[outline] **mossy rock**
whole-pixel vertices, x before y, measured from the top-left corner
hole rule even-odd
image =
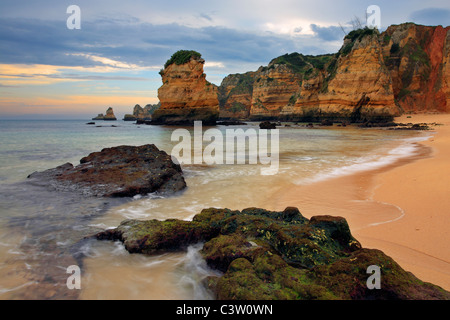
[[[167,221],[151,220],[146,221],[130,220],[126,220],[121,223],[118,228],[102,232],[96,235],[97,239],[102,240],[117,240],[123,242],[125,249],[131,253],[157,254],[159,253],[179,251],[187,248],[189,245],[208,240],[218,235],[220,230],[205,224],[172,219]]]
[[[341,299],[362,300],[434,300],[432,299],[446,300],[450,299],[450,293],[435,285],[421,281],[411,273],[404,270],[392,259],[379,250],[371,249],[361,249],[353,253],[349,257],[341,259],[329,265],[323,265],[316,267],[308,272],[308,278],[318,284],[326,287]],[[372,265],[380,267],[381,275],[381,289],[377,290],[370,290],[367,286],[367,280],[370,275],[367,274],[367,268]]]
[[[287,208],[283,211],[273,211],[257,208],[248,208],[241,211],[226,209],[209,208],[194,217],[192,221],[170,220],[163,221],[153,220],[148,221],[126,220],[117,228],[105,231],[96,235],[99,240],[121,240],[130,253],[160,254],[164,252],[184,250],[191,244],[204,243],[201,253],[209,266],[224,273],[219,277],[209,277],[202,283],[215,293],[217,299],[258,300],[284,300],[349,299],[353,300],[368,299],[450,299],[450,293],[435,285],[423,282],[404,270],[394,261],[379,250],[363,249],[358,241],[352,236],[347,222],[343,217],[321,216],[313,217],[309,220],[302,216],[298,208]],[[381,290],[370,290],[366,284],[370,275],[366,272],[371,265],[379,266],[381,271]]]

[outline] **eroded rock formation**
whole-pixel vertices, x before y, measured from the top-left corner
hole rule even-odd
[[[205,61],[200,54],[194,51],[177,51],[165,65],[165,68],[160,72],[163,84],[158,90],[158,97],[161,103],[161,107],[153,113],[152,120],[152,124],[166,124],[171,125],[185,124],[189,125],[196,121],[203,121],[204,125],[215,124],[219,116],[218,87],[207,81],[203,69]]]
[[[109,107],[106,112],[106,115],[100,114],[98,114],[98,116],[94,118],[91,119],[93,120],[99,120],[112,121],[116,121],[117,119],[114,114],[113,108]]]

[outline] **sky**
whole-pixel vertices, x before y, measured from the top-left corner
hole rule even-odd
[[[340,1],[322,0],[307,1],[299,0],[229,0],[225,1],[183,0],[154,1],[150,0],[121,1],[111,0],[12,0],[0,0],[0,119],[88,119],[112,106],[119,120],[126,113],[131,113],[135,104],[144,105],[158,103],[157,90],[162,84],[159,71],[172,54],[181,49],[199,51],[206,62],[204,70],[209,81],[219,85],[224,77],[230,74],[257,70],[259,66],[266,65],[274,58],[287,53],[296,52],[313,55],[337,52],[341,47],[345,32],[352,30],[356,18],[365,25],[367,7],[377,5],[380,9],[380,32],[390,25],[411,22],[426,25],[450,25],[450,2],[446,0],[423,1],[351,0]],[[80,10],[79,19],[73,20],[74,11],[66,9],[75,4]],[[80,29],[68,29],[68,23],[80,21]]]

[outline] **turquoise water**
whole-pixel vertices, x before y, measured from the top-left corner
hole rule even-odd
[[[153,144],[170,154],[172,149],[177,143],[170,140],[175,127],[136,125],[130,122],[98,122],[93,126],[82,120],[56,121],[0,121],[0,299],[7,299],[111,299],[115,298],[166,299],[192,299],[208,297],[198,284],[201,278],[211,273],[201,262],[194,248],[187,253],[154,257],[134,256],[127,253],[121,244],[95,241],[83,238],[106,228],[116,227],[123,219],[190,219],[205,207],[224,207],[236,209],[263,205],[282,184],[305,185],[387,165],[401,158],[413,155],[417,149],[415,142],[426,139],[427,135],[422,133],[371,129],[326,127],[310,129],[301,126],[281,127],[279,133],[279,167],[276,175],[261,176],[261,164],[204,165],[182,165],[188,187],[185,191],[170,197],[162,197],[156,194],[130,199],[84,199],[76,195],[61,194],[28,184],[26,177],[30,174],[70,162],[76,165],[80,159],[90,153],[112,146]],[[81,291],[68,290],[66,286],[66,267],[77,264],[82,268],[83,284]],[[240,128],[219,126],[219,130],[225,135],[227,129]],[[239,127],[258,130],[257,124]]]

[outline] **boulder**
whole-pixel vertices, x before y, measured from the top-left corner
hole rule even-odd
[[[186,185],[180,165],[174,163],[167,153],[158,149],[155,145],[145,145],[143,146],[121,146],[104,149],[100,152],[95,152],[81,159],[79,165],[75,166],[69,163],[41,172],[35,172],[27,177],[34,183],[50,187],[58,191],[64,191],[79,192],[87,196],[110,197],[131,197],[138,194],[143,195],[154,192],[171,193],[184,189]]]
[[[260,123],[259,127],[261,128],[259,129],[268,129],[268,130],[272,129],[276,129],[276,123],[272,123],[268,121],[267,121]]]
[[[241,211],[215,208],[204,209],[190,221],[171,220],[161,221],[153,220],[149,221],[127,220],[123,222],[115,229],[103,231],[93,236],[98,240],[121,240],[130,253],[158,254],[186,249],[189,245],[204,243],[201,253],[209,266],[222,272],[221,276],[208,277],[201,282],[214,292],[216,298],[220,300],[302,300],[323,299],[347,300],[398,299],[409,300],[450,299],[450,293],[435,285],[423,282],[410,273],[404,270],[392,259],[379,250],[362,248],[360,243],[352,236],[347,222],[343,217],[315,216],[309,220],[304,217],[297,208],[290,207],[282,211],[273,211],[257,208],[248,208]],[[370,266],[380,266],[382,281],[381,290],[372,290],[368,288],[367,281],[370,276],[367,271]]]

